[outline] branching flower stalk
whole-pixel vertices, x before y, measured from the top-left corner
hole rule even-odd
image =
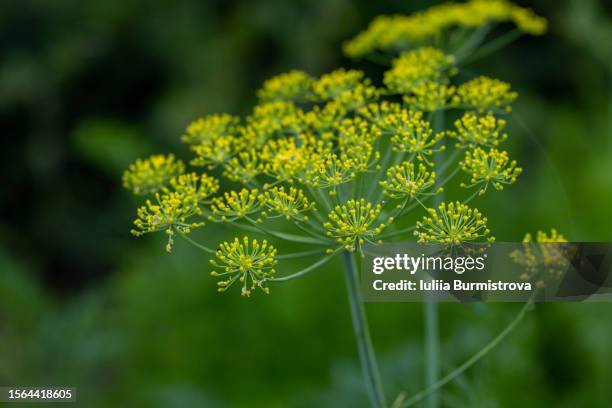
[[[266,81],[257,93],[260,102],[245,119],[229,114],[209,114],[190,123],[181,139],[194,155],[187,163],[170,155],[156,155],[132,163],[123,175],[123,186],[146,199],[138,210],[132,233],[137,236],[160,231],[168,236],[166,251],[171,252],[176,236],[212,255],[210,276],[216,278],[219,293],[238,289],[245,298],[258,293],[268,294],[281,283],[302,277],[342,255],[344,261],[348,295],[367,392],[372,407],[387,406],[358,285],[355,253],[362,255],[362,245],[412,239],[456,245],[468,241],[494,241],[485,216],[467,201],[498,191],[516,182],[522,170],[501,146],[507,137],[504,116],[518,96],[507,82],[482,75],[462,83],[456,80],[462,61],[478,54],[480,45],[489,53],[495,42],[484,43],[492,23],[512,22],[518,32],[539,35],[545,31],[546,21],[532,12],[504,0],[472,0],[466,3],[449,3],[409,16],[378,17],[369,28],[344,45],[346,55],[355,58],[383,55],[391,64],[381,81],[385,86],[379,89],[362,71],[339,69],[316,78],[296,69]],[[201,242],[192,235],[210,223],[218,223],[241,232],[231,241],[219,243]],[[312,258],[314,262],[302,270],[280,276],[276,265],[292,258]],[[451,181],[462,187],[466,196],[443,200],[442,193]],[[291,241],[305,248],[295,253],[277,254],[276,242]],[[432,118],[444,115],[453,126],[432,123]],[[416,225],[406,225],[407,215],[420,217]]]

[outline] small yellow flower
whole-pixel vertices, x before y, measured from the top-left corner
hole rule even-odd
[[[154,155],[144,160],[139,159],[125,170],[123,174],[123,186],[137,195],[141,195],[153,193],[162,189],[174,177],[181,174],[185,171],[185,166],[182,161],[175,159],[174,155],[171,154],[167,155]]]
[[[403,109],[399,103],[384,101],[380,101],[382,102],[372,103],[361,108],[357,111],[358,115],[372,124],[384,134],[392,134],[397,125],[395,117],[392,115],[399,115]]]
[[[196,145],[206,141],[212,141],[224,136],[235,136],[239,127],[240,119],[241,118],[227,114],[212,114],[194,121],[189,124],[184,135],[182,137],[183,142],[190,145]]]
[[[508,135],[503,131],[507,122],[503,119],[497,119],[490,111],[484,116],[479,116],[472,112],[466,112],[462,117],[454,122],[456,131],[449,131],[446,133],[449,137],[457,139],[456,147],[465,148],[472,148],[480,146],[495,147],[507,139]]]
[[[407,152],[415,155],[418,160],[431,164],[427,157],[432,155],[435,152],[442,151],[446,148],[443,145],[438,148],[434,147],[443,137],[443,132],[434,134],[429,122],[423,119],[423,112],[402,110],[396,114],[389,114],[386,118],[385,125],[388,133],[392,128],[391,139],[393,146],[393,150],[401,152]]]
[[[203,203],[212,196],[219,190],[219,180],[214,177],[204,174],[198,175],[192,172],[192,173],[183,174],[170,180],[170,185],[175,192],[186,197],[194,197],[198,203]]]
[[[324,228],[327,229],[326,235],[336,240],[345,250],[354,251],[366,242],[373,243],[376,236],[380,234],[385,227],[382,223],[374,227],[382,208],[379,204],[375,206],[361,198],[360,200],[350,200],[341,206],[339,205],[328,215],[329,221],[324,224]],[[394,221],[390,217],[389,222]]]
[[[357,165],[354,159],[344,156],[339,156],[334,153],[330,153],[323,157],[318,157],[314,156],[310,159],[316,160],[309,169],[306,170],[306,183],[314,187],[324,189],[331,188],[329,195],[336,195],[338,186],[354,179],[358,172]]]
[[[559,233],[555,228],[551,229],[549,234],[543,231],[537,231],[535,239],[535,242],[540,243],[564,243],[568,242],[564,235]],[[522,242],[527,243],[534,242],[533,237],[531,233],[527,233],[524,237]]]
[[[444,79],[446,73],[453,75],[454,71],[449,69],[454,64],[454,57],[450,55],[446,55],[443,51],[430,47],[424,47],[403,53],[396,59],[392,63],[391,69],[384,74],[384,82],[388,89],[396,93],[408,93],[417,86],[425,82],[439,82]]]
[[[309,217],[303,213],[316,209],[315,208],[315,202],[310,202],[302,190],[292,187],[291,186],[287,192],[284,187],[275,187],[270,190],[266,191],[261,199],[270,210],[284,217],[288,220],[293,219],[297,221],[307,221]]]
[[[279,75],[278,75],[264,82],[263,86],[257,93],[258,98],[263,101],[291,101],[306,100],[310,95],[314,79],[304,72],[299,70],[293,70]]]
[[[567,270],[576,250],[575,246],[567,244],[566,238],[555,229],[551,229],[550,235],[542,231],[538,231],[534,242],[532,233],[527,233],[523,240],[523,249],[513,251],[510,255],[513,261],[524,268],[521,279],[526,280],[532,280],[537,279],[536,283],[539,287],[543,287],[551,279],[560,279]]]
[[[260,153],[260,157],[263,163],[263,171],[278,181],[282,181],[291,182],[301,174],[307,163],[308,159],[305,155],[305,151],[303,147],[298,147],[295,138],[282,138],[275,140],[271,140],[267,142]]]
[[[155,203],[149,200],[137,210],[137,219],[133,222],[136,228],[131,231],[133,235],[138,236],[148,233],[160,231],[165,231],[169,236],[166,249],[169,253],[172,249],[175,230],[185,234],[189,233],[191,229],[203,226],[205,222],[196,222],[190,221],[191,216],[201,215],[202,211],[198,205],[198,199],[196,195],[178,192],[173,192],[162,195],[155,193]]]
[[[342,106],[349,111],[354,110],[378,98],[379,95],[377,89],[371,85],[371,81],[364,77],[364,73],[356,70],[349,70],[339,69],[330,73],[323,75],[313,86],[314,99],[317,101],[325,101],[332,100]]]
[[[436,175],[434,171],[429,171],[427,167],[420,162],[417,169],[413,162],[404,162],[402,164],[390,167],[387,171],[387,179],[379,183],[383,190],[384,194],[395,199],[406,199],[418,197],[424,195],[430,195],[437,194],[443,191],[441,187],[433,192],[429,191],[434,186]]]
[[[456,102],[481,112],[492,110],[510,112],[511,108],[510,104],[514,102],[519,95],[511,90],[510,84],[502,81],[484,76],[480,76],[462,84],[457,89],[457,95]]]
[[[422,111],[433,112],[454,106],[456,103],[456,98],[455,94],[457,90],[454,86],[442,83],[430,81],[428,82],[423,82],[414,86],[411,90],[412,94],[404,96],[405,103],[413,109]]]
[[[211,276],[222,278],[218,283],[218,292],[224,292],[237,281],[242,285],[241,295],[248,297],[254,289],[258,288],[268,295],[270,289],[266,286],[267,280],[274,276],[276,272],[274,268],[277,262],[276,258],[276,249],[265,240],[260,243],[255,238],[250,242],[248,237],[244,237],[241,241],[237,237],[231,242],[224,242],[220,244],[216,253],[216,259],[211,259],[210,262],[212,266],[220,269],[220,272],[212,271]]]
[[[212,215],[209,216],[209,219],[214,221],[231,222],[259,212],[263,205],[260,200],[258,189],[248,189],[244,188],[238,192],[235,191],[225,192],[223,196],[214,198],[211,207]]]
[[[205,167],[212,170],[218,166],[223,165],[233,157],[238,151],[237,139],[231,136],[225,136],[223,137],[218,137],[213,140],[206,140],[199,144],[191,147],[196,156],[190,163],[193,166]]]
[[[473,241],[480,238],[485,238],[490,242],[494,242],[494,237],[490,237],[490,231],[487,227],[487,218],[483,216],[477,209],[473,209],[459,202],[441,203],[437,210],[432,208],[428,209],[429,215],[424,216],[421,221],[416,223],[417,228],[414,233],[420,243],[429,242],[457,245],[467,241]]]
[[[478,147],[471,151],[467,151],[464,158],[459,164],[460,168],[471,176],[469,186],[462,182],[461,186],[467,188],[475,186],[480,186],[480,194],[484,194],[489,184],[492,184],[495,189],[502,190],[505,185],[513,184],[521,173],[522,169],[518,167],[516,161],[510,161],[507,151],[500,151],[494,148],[486,151]]]
[[[304,119],[305,113],[293,103],[289,101],[274,101],[262,103],[254,107],[252,114],[247,117],[245,126],[240,130],[241,141],[248,147],[260,149],[269,139],[287,137],[293,137],[297,136],[307,127]]]
[[[232,181],[240,182],[244,184],[248,184],[254,180],[264,169],[264,165],[260,158],[260,153],[254,149],[249,149],[249,150],[241,152],[235,157],[229,160],[225,165],[223,175]]]

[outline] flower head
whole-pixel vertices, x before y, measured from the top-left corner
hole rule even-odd
[[[231,242],[224,242],[220,244],[216,253],[216,259],[211,259],[210,264],[221,270],[211,272],[211,276],[222,278],[218,283],[218,292],[224,292],[237,281],[242,284],[241,294],[248,297],[254,289],[258,288],[268,295],[269,289],[266,285],[268,280],[275,274],[276,256],[276,249],[265,240],[260,243],[255,238],[250,242],[248,237],[245,237],[241,240],[236,238]]]
[[[454,122],[456,130],[446,132],[449,137],[457,139],[457,147],[466,148],[473,148],[479,146],[495,147],[507,139],[507,133],[503,133],[506,124],[506,120],[496,118],[490,111],[484,116],[477,115],[472,112],[466,112],[462,117]]]
[[[144,160],[139,159],[125,170],[123,174],[123,186],[137,195],[141,195],[153,193],[162,189],[174,177],[181,174],[185,171],[185,166],[183,162],[175,159],[174,155],[171,154],[167,155],[154,155]]]
[[[447,108],[456,105],[456,96],[455,98],[456,87],[443,83],[432,81],[426,81],[414,86],[411,90],[412,95],[405,95],[403,99],[412,109],[431,112]]]
[[[381,205],[374,206],[363,199],[359,200],[350,200],[343,205],[337,205],[332,212],[328,215],[329,221],[324,226],[327,236],[335,239],[345,250],[354,251],[358,247],[367,242],[373,243],[376,236],[380,234],[385,227],[384,223],[374,226],[381,211]],[[389,222],[392,222],[393,218],[389,218]]]
[[[522,242],[525,243],[535,242],[539,243],[564,243],[568,242],[564,235],[559,233],[555,228],[551,229],[549,234],[543,231],[537,231],[536,236],[534,241],[533,237],[531,233],[527,233],[524,237]]]
[[[254,149],[250,149],[241,152],[236,156],[229,160],[225,165],[223,175],[232,181],[240,182],[244,184],[247,184],[253,181],[259,174],[263,172],[264,166],[263,162],[261,161],[260,152]]]
[[[510,112],[511,108],[510,104],[514,102],[519,95],[515,92],[511,91],[511,87],[509,83],[494,79],[485,76],[481,76],[461,84],[457,89],[457,102],[481,112],[492,110]]]
[[[260,100],[265,101],[290,101],[305,100],[310,96],[312,86],[314,79],[303,71],[296,70],[291,71],[278,75],[264,82],[263,87],[256,93]]]
[[[238,146],[237,139],[232,136],[220,136],[213,139],[204,141],[199,144],[191,147],[196,156],[190,163],[191,165],[205,167],[212,170],[218,166],[223,165],[238,152]]]
[[[235,135],[239,126],[240,118],[238,117],[227,114],[212,114],[196,120],[190,123],[182,137],[183,142],[190,145],[196,145],[206,141],[212,141],[217,139],[220,137]]]
[[[357,165],[354,159],[346,156],[339,156],[335,153],[329,153],[325,156],[313,156],[312,159],[316,160],[309,169],[306,170],[306,183],[314,187],[323,189],[330,188],[329,195],[336,195],[338,186],[354,179],[358,172]]]
[[[471,176],[470,185],[462,184],[462,187],[467,187],[480,186],[480,194],[484,193],[488,185],[492,184],[495,189],[502,190],[505,185],[513,184],[522,171],[522,168],[518,167],[515,160],[510,161],[507,151],[501,151],[491,147],[488,152],[477,146],[473,151],[467,151],[463,160],[459,164],[460,168]]]
[[[290,182],[299,176],[304,169],[308,162],[307,152],[303,146],[299,147],[294,138],[280,138],[282,139],[271,140],[267,142],[260,153],[260,157],[263,162],[263,168],[264,172],[278,181],[283,181]]]
[[[223,196],[214,198],[211,207],[212,214],[208,218],[215,221],[229,222],[247,217],[260,211],[263,205],[259,197],[259,191],[256,189],[248,189],[244,188],[238,192],[235,191],[225,192]]]
[[[436,176],[434,171],[429,171],[427,167],[420,162],[417,168],[414,163],[408,161],[389,168],[386,173],[387,179],[379,183],[383,190],[384,194],[395,199],[408,199],[417,197],[423,195],[432,195],[442,192],[442,187],[433,192],[429,191],[434,185]]]
[[[269,140],[276,138],[291,137],[297,136],[306,126],[304,119],[304,112],[293,103],[289,101],[278,100],[276,101],[264,102],[254,107],[253,112],[247,117],[245,126],[240,129],[241,147],[255,148],[259,149]]]
[[[166,249],[169,253],[172,249],[173,243],[173,237],[176,231],[187,235],[191,229],[203,226],[204,222],[196,222],[190,221],[191,217],[202,213],[195,195],[184,192],[172,192],[170,193],[161,195],[157,192],[155,196],[156,204],[149,200],[137,210],[137,219],[133,222],[136,228],[131,231],[133,235],[138,236],[148,233],[160,231],[165,231],[169,237]]]
[[[360,33],[344,45],[345,54],[354,58],[361,57],[377,50],[395,51],[408,49],[415,44],[427,43],[437,36],[441,36],[447,31],[456,28],[470,29],[493,22],[512,22],[523,32],[534,35],[542,35],[546,30],[546,20],[538,16],[530,10],[513,4],[506,0],[471,0],[466,2],[457,3],[451,2],[433,6],[426,10],[408,15],[380,16],[374,19],[366,30]]]
[[[337,124],[345,117],[347,110],[342,104],[335,101],[327,102],[323,107],[314,106],[312,110],[308,112],[304,115],[304,121],[313,133],[321,137],[321,139],[328,140],[334,137],[334,135],[337,129]]]
[[[275,187],[270,190],[266,191],[261,199],[270,210],[284,217],[288,220],[292,219],[298,221],[307,221],[309,217],[303,213],[316,209],[315,208],[315,203],[309,201],[309,200],[304,193],[303,190],[292,187],[290,187],[287,192],[284,187]]]
[[[183,174],[170,180],[170,184],[175,193],[181,194],[186,197],[192,197],[199,203],[205,202],[209,198],[215,194],[219,189],[219,180],[214,177],[204,174],[198,175],[192,172],[192,173]]]
[[[555,229],[551,229],[550,235],[542,231],[538,231],[534,242],[532,234],[527,232],[523,240],[523,246],[522,250],[517,249],[510,254],[510,256],[514,262],[523,267],[523,272],[521,276],[522,280],[532,280],[537,277],[536,284],[540,287],[546,286],[546,281],[557,279],[561,278],[566,271],[572,259],[576,252],[576,247],[568,244],[566,238]]]
[[[429,122],[423,119],[423,112],[402,110],[396,114],[391,114],[387,115],[385,122],[388,129],[394,129],[390,139],[393,144],[393,150],[401,152],[407,152],[415,155],[418,160],[423,160],[429,164],[427,156],[431,156],[434,152],[444,150],[444,146],[437,148],[434,146],[443,138],[443,133],[434,134]]]
[[[392,63],[391,69],[384,74],[384,82],[388,89],[397,93],[408,93],[416,86],[424,82],[440,82],[454,62],[454,56],[444,54],[444,52],[438,49],[430,47],[423,47],[403,53],[396,59]]]
[[[394,115],[401,114],[402,108],[399,103],[384,101],[380,102],[372,103],[360,108],[357,112],[360,116],[372,124],[374,128],[379,130],[383,134],[392,134],[397,125]]]
[[[369,79],[364,78],[363,71],[339,69],[330,73],[323,75],[313,86],[313,91],[315,100],[323,101],[332,100],[348,110],[354,110],[378,98],[378,91],[371,83]]]
[[[447,204],[443,202],[439,205],[437,209],[428,209],[429,215],[424,216],[421,221],[417,221],[417,228],[414,233],[418,238],[418,242],[435,242],[447,244],[457,245],[467,241],[472,241],[481,238],[485,238],[490,242],[494,241],[494,237],[489,237],[490,232],[487,226],[487,218],[483,216],[477,209],[473,209],[459,202],[451,203]]]

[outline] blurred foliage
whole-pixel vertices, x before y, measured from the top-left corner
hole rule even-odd
[[[184,125],[199,115],[220,111],[244,113],[254,101],[255,91],[265,78],[295,67],[317,75],[339,66],[358,66],[379,79],[383,70],[370,63],[347,61],[340,56],[341,42],[358,32],[378,13],[411,12],[431,2],[303,0],[145,2],[141,0],[82,2],[71,0],[7,0],[0,9],[0,117],[3,134],[0,143],[3,185],[0,195],[0,384],[69,384],[79,387],[79,405],[90,407],[123,406],[366,406],[339,264],[334,264],[301,280],[275,287],[271,296],[247,299],[217,295],[205,255],[179,244],[171,257],[163,251],[163,237],[131,238],[129,234],[134,202],[120,187],[120,172],[134,157],[177,148]],[[591,0],[537,1],[528,4],[551,21],[550,33],[542,38],[523,38],[505,50],[468,68],[512,82],[521,94],[509,124],[512,144],[525,171],[521,180],[502,195],[490,195],[481,206],[499,240],[519,240],[525,231],[555,226],[571,240],[612,240],[612,73],[610,5]],[[539,304],[515,333],[479,365],[442,391],[447,406],[608,406],[612,395],[612,366],[610,306],[605,304]],[[389,397],[402,390],[414,393],[423,387],[421,304],[372,304],[367,307]],[[491,338],[515,313],[518,305],[441,305],[443,370],[450,370]],[[212,244],[228,237],[225,230],[210,228],[199,238]]]

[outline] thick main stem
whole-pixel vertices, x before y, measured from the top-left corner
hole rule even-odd
[[[361,366],[366,388],[372,408],[382,408],[386,406],[383,388],[381,382],[375,355],[366,318],[364,306],[358,286],[359,281],[355,259],[353,253],[347,251],[343,251],[343,255],[346,283],[353,326],[357,342]]]
[[[438,327],[439,323],[438,318],[438,303],[432,299],[426,299],[424,305],[425,333],[425,383],[428,388],[436,383],[439,376],[439,338]],[[426,404],[426,408],[436,408],[439,403],[438,393],[433,392],[427,397]]]
[[[425,384],[428,388],[437,382],[440,373],[439,354],[439,328],[438,305],[436,299],[432,299],[426,298],[424,305],[424,328],[425,334],[424,338],[425,348]],[[439,111],[434,114],[433,121],[433,127],[435,132],[441,132],[444,128],[444,111]],[[439,404],[439,397],[437,393],[432,392],[424,403],[427,408],[437,408]],[[440,163],[444,163],[444,155],[441,151],[435,158],[435,168],[440,167]],[[433,198],[436,206],[444,200],[444,192]]]

